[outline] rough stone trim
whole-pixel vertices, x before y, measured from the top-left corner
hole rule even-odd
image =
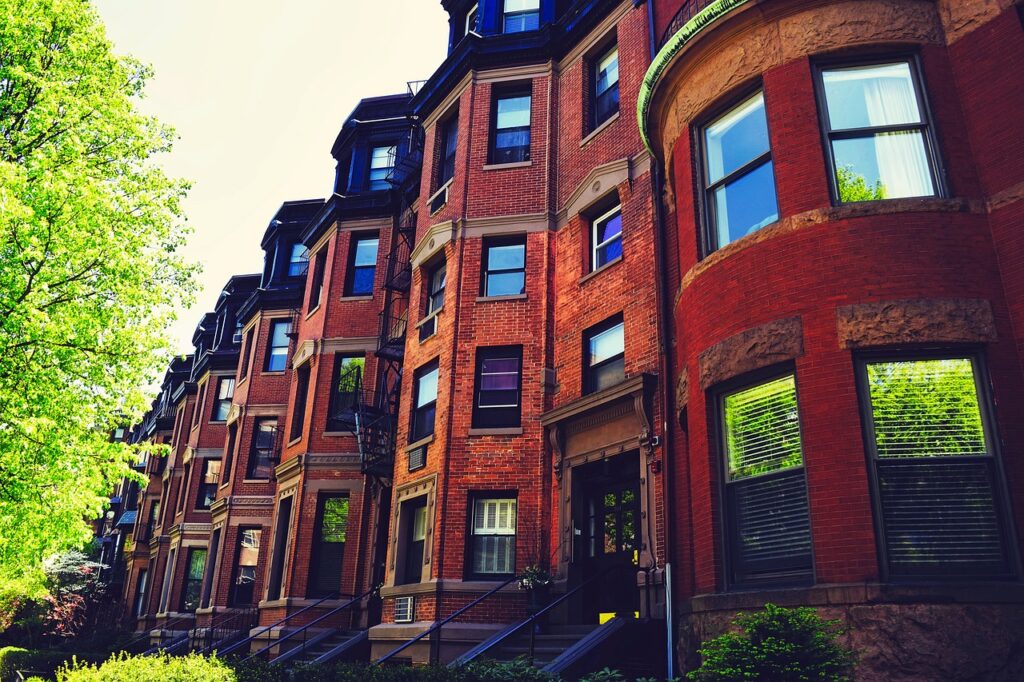
[[[993,315],[989,301],[984,299],[913,299],[867,303],[836,308],[837,328],[840,348],[852,349],[910,343],[985,343],[998,341]]]
[[[682,410],[688,405],[688,374],[684,367],[677,381],[675,397],[677,412]]]
[[[799,357],[803,354],[802,322],[798,316],[774,321],[739,333],[703,351],[699,356],[700,382],[701,388],[705,390],[718,383],[754,370]]]

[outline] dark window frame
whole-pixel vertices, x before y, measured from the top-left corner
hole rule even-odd
[[[526,274],[528,262],[527,245],[527,234],[519,234],[483,238],[481,245],[481,282],[480,295],[485,298],[524,295],[527,290]],[[512,268],[488,270],[489,252],[491,248],[510,246],[517,246],[522,244],[523,252],[523,266],[519,268]],[[490,294],[488,287],[489,274],[504,274],[521,272],[523,280],[522,292],[518,294]]]
[[[223,459],[224,464],[221,472],[220,481],[220,487],[227,486],[232,477],[232,470],[235,459],[235,451],[237,446],[238,426],[239,428],[238,420],[227,426],[227,434]]]
[[[351,233],[347,259],[345,290],[345,297],[355,297],[370,296],[374,295],[377,266],[380,259],[380,232],[365,232]],[[373,265],[356,266],[355,263],[358,247],[361,242],[377,240],[377,249]],[[373,274],[369,291],[355,291],[355,286],[357,270],[372,270]]]
[[[492,89],[489,125],[488,163],[492,165],[500,165],[518,163],[526,163],[531,161],[532,142],[533,138],[532,131],[533,118],[532,113],[533,100],[532,95],[532,81]],[[516,130],[525,129],[529,139],[528,143],[511,149],[519,150],[510,156],[516,158],[498,159],[498,106],[500,100],[520,98],[526,96],[529,100],[529,125],[512,128],[505,128],[501,130]]]
[[[302,438],[305,432],[305,416],[306,408],[309,403],[309,392],[315,386],[311,381],[311,365],[307,361],[295,369],[295,398],[293,403],[289,428],[289,443],[293,442]]]
[[[867,467],[879,572],[884,582],[969,582],[981,579],[1014,579],[1022,573],[1021,561],[1010,504],[1011,497],[1004,466],[994,396],[985,351],[979,346],[950,344],[939,347],[902,347],[859,351],[853,357],[863,442]],[[880,493],[880,479],[877,464],[878,460],[872,404],[867,379],[867,365],[872,363],[951,359],[963,358],[971,360],[979,408],[988,454],[980,457],[960,455],[948,458],[957,462],[974,461],[990,461],[994,478],[993,492],[996,516],[999,523],[1009,572],[1001,575],[964,574],[959,576],[950,574],[901,576],[894,575],[889,563]]]
[[[321,538],[324,516],[328,500],[333,499],[345,499],[349,506],[346,516],[345,540],[338,544],[347,545],[348,522],[351,517],[351,497],[348,491],[324,490],[317,493],[315,516],[310,547],[306,598],[314,598],[325,597],[338,592],[344,569],[345,547],[341,547],[341,554],[339,570],[339,584],[337,589],[331,590],[318,589],[319,586],[315,584],[318,578],[323,578],[318,573],[323,567],[318,563],[323,560],[324,543]]]
[[[180,600],[180,611],[190,613],[196,609],[189,610],[188,606],[190,587],[194,585],[194,588],[197,592],[195,596],[196,608],[200,606],[202,595],[202,588],[204,580],[206,568],[206,564],[210,559],[207,547],[188,547],[185,556],[185,562]],[[193,555],[200,552],[204,554],[203,575],[197,579],[190,577],[190,571]]]
[[[327,255],[328,247],[325,245],[312,254],[313,262],[312,277],[310,278],[309,297],[309,301],[307,305],[307,311],[311,312],[320,306],[323,299]]]
[[[620,55],[617,41],[605,44],[601,50],[595,53],[589,61],[588,67],[589,77],[589,103],[588,112],[589,130],[594,131],[617,114],[620,110],[621,104],[619,99],[621,74],[616,77],[616,82],[602,93],[598,93],[598,69],[601,61],[615,51],[616,55],[616,61],[618,62]],[[598,103],[600,96],[613,90],[616,92],[614,108],[609,108],[603,116],[599,116]]]
[[[717,521],[714,525],[718,539],[717,544],[723,559],[720,576],[723,584],[731,590],[774,587],[803,586],[815,583],[817,572],[817,559],[813,542],[814,523],[811,514],[809,485],[807,480],[804,435],[805,428],[801,412],[800,383],[795,364],[788,362],[759,369],[731,378],[712,387],[708,392],[709,399],[708,404],[714,407],[708,411],[710,440],[714,445],[714,456],[717,461],[716,467],[718,500],[716,504]],[[725,398],[729,395],[749,388],[753,388],[792,375],[795,386],[801,444],[801,469],[803,473],[803,487],[808,513],[808,532],[812,540],[809,572],[805,577],[787,578],[743,579],[736,577],[739,550],[735,541],[739,538],[732,525],[734,515],[730,509],[729,486],[725,422]],[[774,474],[759,474],[742,480],[746,481],[759,479]]]
[[[307,274],[309,265],[309,250],[301,241],[292,243],[288,253],[288,258],[286,270],[286,274],[288,278],[296,278],[301,277]],[[298,259],[295,258],[295,254],[298,247],[301,247],[300,255]]]
[[[213,405],[210,414],[210,421],[216,423],[224,423],[230,414],[231,406],[233,402],[233,396],[235,389],[235,376],[219,376],[217,379],[216,396],[213,400]],[[221,398],[222,387],[226,382],[230,382],[231,386],[230,395]],[[219,414],[220,408],[225,407],[223,418],[220,418]]]
[[[501,489],[499,490],[474,490],[469,492],[466,519],[466,540],[465,544],[463,572],[466,580],[491,581],[499,581],[507,579],[514,575],[518,558],[519,521],[518,498],[518,491],[514,489]],[[473,562],[477,538],[488,537],[494,537],[487,535],[476,535],[475,530],[475,518],[476,504],[477,500],[514,500],[516,504],[516,524],[515,531],[511,536],[513,540],[513,546],[512,571],[507,573],[479,573],[474,571]],[[506,534],[502,537],[510,537]]]
[[[482,346],[476,348],[472,413],[472,428],[513,428],[520,427],[523,401],[522,387],[523,383],[523,345],[506,345],[504,346]],[[513,359],[518,361],[517,383],[516,390],[517,395],[516,406],[489,407],[480,405],[482,369],[485,360],[498,359]]]
[[[439,360],[435,359],[420,366],[413,374],[413,381],[412,402],[410,406],[410,420],[409,443],[417,442],[434,435],[436,427],[436,418],[437,396],[440,387]],[[433,400],[421,406],[417,406],[419,399],[421,378],[433,372],[438,372],[438,389]],[[431,424],[429,431],[420,431],[418,427],[419,416],[432,411]]]
[[[453,180],[456,168],[456,157],[458,146],[459,113],[457,109],[436,125],[440,134],[438,138],[437,171],[435,177],[435,192]]]
[[[921,129],[934,192],[932,198],[948,197],[948,188],[945,177],[946,173],[938,141],[937,128],[925,86],[925,81],[920,56],[917,52],[896,51],[849,57],[815,59],[812,63],[812,77],[827,176],[833,205],[841,205],[832,140],[862,137],[875,133],[915,129]],[[917,102],[923,121],[919,124],[901,124],[844,130],[836,133],[831,130],[828,114],[823,72],[827,70],[889,64],[898,62],[908,63]],[[880,199],[879,201],[891,201],[896,199]]]
[[[263,366],[263,371],[269,373],[286,372],[288,363],[288,351],[290,347],[290,335],[292,332],[292,321],[288,318],[278,318],[270,320],[267,349]],[[284,336],[287,341],[284,346],[274,345],[275,330],[280,326],[286,329]],[[280,353],[275,354],[274,350],[279,350],[284,348],[284,366],[279,369],[272,368],[271,364],[275,357],[281,357]]]
[[[243,346],[241,354],[239,369],[239,381],[235,385],[248,377],[253,346],[255,342],[255,331],[258,325],[251,325],[244,334]]]
[[[501,33],[506,35],[511,34],[524,33],[539,30],[541,26],[541,18],[544,0],[538,0],[538,5],[536,9],[508,12],[504,9],[506,0],[500,0],[500,5],[499,9],[500,19]],[[523,17],[536,14],[537,22],[537,27],[533,28],[526,28],[519,30],[511,31],[507,30],[507,20],[511,17]]]
[[[597,370],[608,366],[621,360],[623,367],[623,381],[625,377],[625,355],[626,345],[624,319],[624,314],[620,312],[584,330],[582,337],[583,374],[582,391],[585,396],[605,389],[598,389],[596,380],[598,375]],[[590,342],[594,337],[610,330],[619,325],[623,325],[623,348],[622,352],[599,362],[591,365]]]
[[[273,472],[276,451],[278,447],[277,439],[279,435],[279,419],[275,417],[258,417],[253,420],[248,459],[246,466],[245,480],[271,480]],[[271,434],[271,442],[266,460],[268,464],[268,477],[257,476],[259,465],[261,461],[261,451],[268,449],[258,446],[260,430],[262,424],[273,424],[269,430]]]
[[[264,528],[259,525],[248,524],[237,527],[236,544],[232,566],[232,577],[230,585],[229,604],[234,607],[243,607],[254,606],[257,600],[256,585],[260,578],[259,559],[263,549],[263,542]],[[255,577],[251,583],[252,594],[249,600],[244,602],[239,600],[239,581],[242,567],[241,563],[244,533],[248,531],[255,531],[259,533],[258,538],[257,559]]]
[[[366,355],[362,353],[346,352],[339,352],[334,354],[334,360],[332,369],[330,394],[328,404],[328,416],[327,431],[341,431],[350,428],[354,428],[355,423],[351,417],[357,408],[360,397],[359,393],[365,374],[365,367]],[[358,359],[364,361],[356,374],[356,385],[353,391],[340,392],[339,387],[341,372],[346,360]]]
[[[766,163],[772,163],[772,184],[777,213],[776,223],[782,220],[781,208],[778,202],[778,179],[772,150],[772,123],[768,113],[768,101],[763,82],[758,82],[734,92],[723,98],[704,115],[698,119],[698,123],[692,128],[692,147],[698,151],[696,167],[697,191],[700,195],[695,204],[700,225],[698,247],[702,260],[723,247],[718,242],[718,226],[713,200],[714,191],[755,171]],[[708,127],[730,111],[760,92],[764,103],[766,135],[768,140],[768,150],[710,184],[709,182],[708,153],[705,132]]]
[[[425,268],[425,294],[425,306],[424,315],[429,317],[438,313],[444,306],[444,297],[447,286],[447,263],[446,259],[443,258]],[[437,275],[443,271],[444,273],[441,279],[440,286],[436,281]]]
[[[220,477],[222,469],[217,472],[217,480],[212,483],[205,482],[212,464],[216,463],[217,465],[222,466],[222,461],[218,458],[209,457],[201,459],[202,465],[198,482],[194,509],[201,511],[209,511],[216,498],[220,482]],[[205,497],[210,497],[210,504],[205,504]]]
[[[392,175],[397,164],[399,151],[397,143],[384,141],[380,143],[376,142],[370,144],[367,151],[366,180],[366,186],[369,191],[385,191],[391,189],[391,185],[387,179],[387,177]],[[389,150],[388,156],[390,165],[376,169],[373,167],[374,153],[377,149],[384,149]],[[386,170],[384,178],[375,180],[372,176],[374,171],[382,169]],[[382,183],[382,186],[374,186],[374,183]]]

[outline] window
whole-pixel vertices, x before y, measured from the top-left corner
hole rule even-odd
[[[437,312],[443,307],[446,282],[446,262],[443,260],[428,271],[428,284],[427,305],[426,314],[430,315]]]
[[[300,242],[292,245],[289,258],[288,273],[288,277],[297,277],[305,275],[307,273],[309,261],[309,252],[305,245]]]
[[[291,514],[293,501],[293,495],[280,499],[275,528],[273,552],[267,594],[267,600],[276,600],[280,598],[289,541]]]
[[[778,212],[772,161],[763,94],[759,91],[714,120],[702,129],[704,160],[704,186],[706,217],[706,252],[711,252],[778,220]]]
[[[727,530],[727,545],[729,549],[730,581],[734,584],[773,582],[805,582],[812,578],[812,546],[795,377],[789,374],[723,394],[720,398],[721,440],[724,453]]]
[[[414,442],[432,435],[434,431],[438,382],[438,362],[434,361],[416,371],[414,375],[414,396],[411,435],[410,442]]]
[[[522,236],[490,239],[485,239],[483,243],[484,256],[483,295],[487,297],[525,294],[525,279],[526,263],[525,259],[526,239]]]
[[[381,146],[373,147],[371,152],[369,174],[369,189],[374,191],[377,190],[386,190],[390,188],[389,179],[392,173],[394,167],[397,150],[396,146],[392,145],[390,146]]]
[[[199,415],[203,413],[201,412],[203,403],[205,403],[205,392],[209,382],[203,382],[197,387],[196,398],[194,404],[193,402],[191,419],[192,423],[191,427],[194,429],[199,426]]]
[[[621,206],[616,206],[615,208],[599,217],[592,222],[591,242],[592,246],[591,261],[591,270],[596,270],[622,256],[622,223]]]
[[[305,410],[309,391],[310,371],[310,366],[308,361],[296,370],[296,391],[291,420],[289,436],[289,440],[293,441],[299,438],[303,435],[305,415]]]
[[[310,289],[308,309],[311,311],[317,308],[320,304],[323,294],[324,282],[326,266],[327,251],[327,247],[322,247],[316,254],[314,258],[313,273],[310,284]]]
[[[400,519],[402,560],[400,566],[400,571],[396,577],[396,584],[412,584],[421,582],[427,524],[426,496],[421,496],[401,504]]]
[[[473,5],[467,13],[465,21],[464,32],[467,35],[472,32],[478,32],[479,7],[479,3]]]
[[[223,422],[227,420],[232,403],[235,381],[233,377],[221,377],[218,382],[218,390],[217,397],[214,403],[211,420]]]
[[[164,566],[164,577],[158,609],[158,613],[166,613],[170,596],[171,580],[176,561],[177,553],[177,548],[171,548],[168,558]]]
[[[492,133],[491,163],[496,164],[530,161],[531,121],[531,95],[528,88],[495,95],[494,103]]]
[[[323,597],[339,592],[346,539],[349,508],[349,498],[345,495],[332,493],[319,495],[316,525],[314,531],[309,583],[307,597]]]
[[[136,618],[142,617],[145,612],[145,607],[147,595],[148,569],[141,569],[138,574],[136,588],[135,598],[133,608],[133,612]]]
[[[473,410],[473,426],[479,428],[519,427],[521,422],[522,345],[506,347],[478,348],[476,362],[476,389]]]
[[[150,515],[147,523],[146,532],[146,538],[147,540],[153,536],[153,532],[159,524],[159,518],[161,507],[161,502],[157,500],[153,502],[153,503],[150,509]]]
[[[373,292],[379,241],[377,234],[354,237],[352,242],[346,292],[346,296],[362,296],[371,295]]]
[[[207,549],[190,548],[187,555],[185,579],[182,591],[181,612],[195,612],[199,605],[207,554]]]
[[[589,330],[585,335],[584,393],[596,392],[619,383],[625,379],[624,346],[624,324],[621,314]]]
[[[225,485],[229,482],[232,475],[234,457],[237,438],[238,425],[237,422],[228,426],[228,431],[225,448],[224,457],[224,466],[221,475],[220,485]]]
[[[254,605],[255,587],[261,542],[262,529],[258,527],[239,527],[237,555],[235,565],[235,573],[232,583],[231,605],[236,607]]]
[[[277,420],[273,418],[261,418],[254,422],[251,451],[247,467],[246,478],[253,480],[262,480],[270,478],[276,456],[277,436]]]
[[[540,0],[504,0],[503,9],[503,33],[512,33],[539,29],[540,11]]]
[[[471,538],[469,570],[472,577],[481,578],[497,578],[511,576],[515,571],[515,551],[517,502],[515,498],[505,497],[478,497],[472,503]]]
[[[214,587],[214,575],[219,553],[222,528],[215,528],[211,534],[208,554],[205,569],[201,593],[200,608],[209,608]]]
[[[440,156],[438,166],[437,187],[441,187],[454,177],[455,170],[458,130],[458,114],[456,113],[448,118],[440,127],[441,134],[440,139]]]
[[[190,461],[184,465],[181,477],[179,482],[177,498],[176,513],[179,514],[184,510],[186,493],[188,489],[192,463]]]
[[[859,201],[936,195],[935,160],[927,116],[916,72],[909,60],[894,62],[819,69],[822,114],[833,175],[835,197],[841,202]]]
[[[1012,572],[1008,549],[1007,526],[998,491],[1002,485],[994,448],[995,439],[989,421],[991,408],[985,391],[979,359],[969,355],[933,355],[929,357],[869,357],[860,363],[863,409],[872,463],[876,516],[885,566],[889,577],[924,577],[1008,576]]]
[[[291,331],[291,322],[287,320],[278,320],[271,323],[270,342],[266,358],[266,371],[271,372],[284,371],[287,366],[289,343],[289,335]]]
[[[355,356],[335,354],[334,372],[329,407],[327,430],[332,431],[352,430],[356,428],[354,415],[359,399],[359,392],[365,367],[365,360],[363,356]]]
[[[250,359],[254,342],[254,335],[256,327],[254,324],[246,333],[242,352],[240,368],[240,379],[246,378],[249,368]]]
[[[592,86],[591,127],[596,128],[619,111],[618,47],[614,46],[593,62],[592,71]]]
[[[221,462],[219,459],[209,458],[203,460],[201,475],[201,479],[197,495],[196,508],[202,510],[208,510],[216,498],[216,493],[220,478]]]

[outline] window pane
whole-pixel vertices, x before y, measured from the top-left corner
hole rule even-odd
[[[624,352],[624,323],[619,323],[609,329],[592,336],[589,342],[589,361],[591,366]]]
[[[372,151],[371,162],[371,169],[391,168],[396,154],[396,146],[387,146],[385,147],[374,147]]]
[[[740,104],[709,125],[705,130],[705,144],[707,159],[708,184],[712,184],[769,150],[769,143],[763,96],[761,92]]]
[[[261,529],[245,529],[241,531],[240,540],[239,565],[245,567],[255,567],[258,563],[261,535]]]
[[[610,87],[618,82],[618,50],[615,48],[598,61],[595,68],[596,92],[599,95],[607,91]]]
[[[866,365],[877,453],[880,458],[919,457],[982,456],[988,454],[975,381],[972,361],[968,358],[872,363]]]
[[[795,378],[791,375],[726,395],[724,399],[724,420],[725,440],[729,477],[734,480],[800,466],[802,462],[801,440]]]
[[[622,226],[621,212],[614,215],[597,224],[597,242],[602,243],[617,235],[621,234],[621,224]]]
[[[590,390],[596,392],[615,385],[623,381],[625,377],[624,364],[624,358],[613,361],[610,361],[602,366],[590,369],[591,377],[591,383]]]
[[[530,123],[530,109],[531,95],[502,98],[497,101],[497,129],[524,127],[528,127]]]
[[[379,239],[374,238],[370,239],[362,239],[358,240],[355,248],[354,263],[355,266],[368,266],[376,264],[378,251]]]
[[[918,131],[899,131],[848,139],[837,139],[832,141],[840,200],[845,202],[935,195],[923,134]]]
[[[504,12],[511,12],[535,10],[539,10],[540,4],[540,0],[505,0],[504,5]]]
[[[354,268],[351,294],[356,295],[363,295],[372,293],[376,271],[374,266],[363,266]]]
[[[525,293],[525,273],[521,272],[510,272],[512,273],[490,274],[487,277],[486,296],[493,296],[516,295]]]
[[[775,190],[772,161],[769,161],[738,178],[716,189],[714,196],[715,223],[717,227],[718,249],[738,239],[778,220],[778,211]]]
[[[434,369],[422,375],[418,380],[417,399],[416,407],[418,408],[436,400],[437,396],[438,368]]]
[[[909,63],[902,62],[893,64],[862,66],[823,71],[823,80],[830,126],[833,131],[887,125],[896,125],[922,122]]]
[[[324,500],[322,523],[320,537],[321,542],[330,543],[346,543],[346,538],[349,509],[349,501],[347,497],[330,497]]]
[[[308,266],[308,257],[309,253],[307,248],[302,243],[295,243],[292,247],[289,259],[288,276],[298,276],[306,273]]]
[[[271,345],[275,347],[287,347],[289,342],[287,335],[290,330],[290,323],[286,322],[275,322],[272,331],[272,338]]]

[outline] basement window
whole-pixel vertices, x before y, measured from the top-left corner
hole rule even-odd
[[[517,511],[517,500],[512,496],[496,496],[492,493],[487,495],[481,495],[472,499],[472,510],[469,565],[469,577],[479,579],[499,579],[512,576],[515,571],[515,562]]]

